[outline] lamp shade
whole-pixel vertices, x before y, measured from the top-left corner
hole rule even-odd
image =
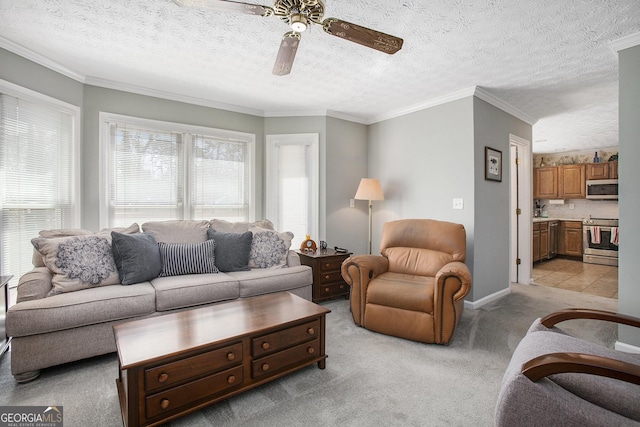
[[[354,199],[361,200],[384,200],[384,195],[380,183],[378,179],[362,178],[361,180]]]

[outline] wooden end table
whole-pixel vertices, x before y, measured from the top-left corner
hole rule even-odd
[[[332,249],[320,249],[314,252],[306,252],[298,251],[300,258],[301,264],[306,265],[311,267],[313,271],[313,283],[312,298],[313,302],[317,302],[334,298],[339,297],[349,298],[350,292],[350,287],[343,279],[341,273],[341,265],[351,254],[350,252],[344,253],[339,253]]]
[[[113,326],[119,360],[120,375],[116,381],[125,426],[151,426],[158,425],[283,376],[316,362],[321,370],[325,368],[325,317],[330,310],[286,292],[260,296],[133,321]]]

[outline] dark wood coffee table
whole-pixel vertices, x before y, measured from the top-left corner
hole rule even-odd
[[[270,381],[314,363],[321,369],[325,369],[325,315],[331,311],[288,292],[266,295],[128,322],[114,326],[114,330],[119,360],[120,375],[116,381],[125,426],[149,426],[163,423]]]

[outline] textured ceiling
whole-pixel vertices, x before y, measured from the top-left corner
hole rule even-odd
[[[533,149],[541,153],[618,146],[617,55],[608,43],[640,32],[640,0],[430,0],[325,0],[325,17],[335,17],[403,38],[404,48],[392,56],[326,34],[317,25],[304,32],[291,74],[280,78],[271,74],[281,37],[289,28],[277,18],[181,8],[170,0],[0,0],[0,46],[54,68],[86,83],[150,93],[269,116],[326,113],[369,124],[476,86],[535,120]],[[249,3],[272,5],[271,1],[244,0]]]

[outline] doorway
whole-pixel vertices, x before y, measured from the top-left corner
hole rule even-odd
[[[509,271],[511,283],[531,284],[532,276],[532,224],[531,220],[532,214],[532,160],[531,143],[527,140],[510,133],[509,137],[510,147],[510,212],[510,252]]]

